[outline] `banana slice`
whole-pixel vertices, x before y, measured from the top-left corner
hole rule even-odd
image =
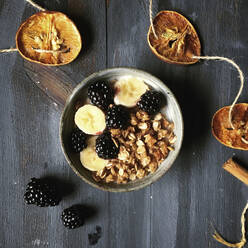
[[[91,171],[98,171],[104,168],[108,164],[108,160],[106,160],[99,158],[95,151],[96,136],[95,136],[88,138],[88,146],[84,150],[80,152],[80,160],[83,166],[87,169]]]
[[[88,104],[87,104],[77,110],[74,120],[78,128],[82,130],[84,133],[92,135],[97,135],[101,134],[106,127],[105,116],[105,115],[102,110],[101,111],[98,107]]]
[[[115,84],[115,88],[116,94],[114,98],[114,102],[118,105],[119,104],[128,107],[134,107],[139,100],[140,98],[149,88],[144,82],[142,79],[134,77],[127,76],[120,78]]]

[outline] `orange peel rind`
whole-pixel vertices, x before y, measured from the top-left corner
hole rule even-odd
[[[196,31],[192,25],[185,17],[178,13],[174,11],[160,11],[156,16],[153,21],[155,32],[158,37],[158,40],[154,35],[151,25],[150,27],[147,36],[148,43],[150,48],[155,55],[162,60],[168,63],[174,64],[178,64],[187,65],[196,63],[199,60],[191,57],[196,56],[200,56],[201,46],[199,38]]]
[[[82,45],[81,37],[79,32],[75,24],[64,14],[60,12],[52,11],[42,11],[33,15],[23,22],[19,28],[16,34],[16,46],[18,50],[22,57],[29,61],[45,65],[52,66],[64,65],[69,63],[73,61],[78,55],[81,49]]]
[[[213,117],[212,122],[212,131],[213,135],[219,142],[228,147],[236,149],[244,150],[248,150],[248,103],[239,103],[234,106],[232,113],[232,122],[235,129],[232,129],[228,117],[230,106],[226,106],[218,110]]]

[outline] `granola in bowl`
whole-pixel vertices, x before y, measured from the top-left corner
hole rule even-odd
[[[114,182],[120,184],[122,184],[142,178],[156,171],[161,163],[165,160],[169,153],[169,152],[174,150],[174,144],[176,140],[176,137],[173,131],[174,129],[174,123],[169,121],[160,113],[156,114],[152,119],[146,112],[140,110],[131,114],[131,125],[126,130],[114,129],[110,130],[112,137],[118,141],[120,145],[120,150],[117,158],[109,160],[108,165],[99,171],[91,172],[95,181],[99,182],[101,181],[107,183]]]

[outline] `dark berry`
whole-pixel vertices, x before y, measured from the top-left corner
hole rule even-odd
[[[107,83],[103,82],[95,82],[90,85],[88,89],[88,96],[91,102],[91,103],[95,105],[103,110],[107,110],[108,106],[112,103],[113,103],[113,99],[114,93],[112,89]]]
[[[75,129],[74,131],[73,129],[71,136],[71,140],[72,150],[77,153],[82,151],[87,145],[86,141],[87,137],[87,135],[80,130],[79,129]]]
[[[64,226],[70,229],[74,229],[79,227],[83,225],[83,215],[80,209],[80,208],[75,205],[63,210],[62,215],[61,213],[61,218],[63,222]]]
[[[24,195],[24,199],[27,204],[33,204],[42,207],[55,206],[59,204],[60,198],[59,194],[56,191],[55,187],[50,183],[49,183],[43,179],[31,178],[31,180],[28,184]]]
[[[106,116],[106,124],[108,128],[119,129],[125,129],[129,126],[130,122],[130,114],[128,110],[128,109],[123,106],[119,105],[110,105],[107,111]]]
[[[147,92],[143,94],[137,104],[138,108],[146,112],[150,115],[152,115],[156,113],[160,110],[162,103],[162,94],[161,92],[153,91],[147,91]]]
[[[119,152],[119,145],[115,139],[113,139],[110,133],[111,132],[105,132],[96,139],[96,152],[99,157],[105,159],[113,159],[117,157]]]

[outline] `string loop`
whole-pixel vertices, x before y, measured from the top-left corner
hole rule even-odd
[[[220,243],[228,247],[239,248],[243,248],[246,243],[246,236],[245,219],[245,214],[248,208],[248,202],[243,210],[241,217],[241,235],[242,233],[241,241],[237,243],[231,243],[227,242],[215,229],[214,235],[213,233],[213,238]]]
[[[152,15],[153,17],[152,8],[152,0],[150,0],[149,9],[150,24],[154,35],[157,40],[158,38],[158,37],[155,31],[155,29],[153,23],[153,19]]]
[[[239,74],[240,82],[240,87],[238,92],[229,110],[229,117],[228,115],[230,126],[231,124],[232,129],[236,129],[235,128],[232,122],[232,112],[235,105],[242,92],[244,84],[244,76],[242,71],[238,65],[232,60],[228,58],[217,56],[192,56],[192,58],[206,60],[214,60],[225,61],[229,63],[234,67],[236,68]]]

